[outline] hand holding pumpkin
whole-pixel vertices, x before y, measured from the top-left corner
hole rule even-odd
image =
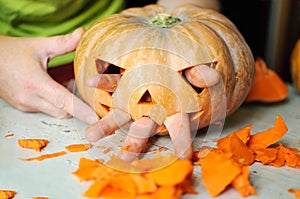
[[[47,37],[25,38],[17,38],[5,36],[0,36],[0,97],[13,106],[20,110],[28,112],[42,112],[58,118],[64,118],[72,115],[86,122],[94,122],[98,118],[90,107],[71,93],[64,87],[52,79],[47,72],[47,61],[55,56],[69,52],[74,50],[80,37],[84,31],[83,29],[79,29],[71,34],[60,36],[45,38]]]

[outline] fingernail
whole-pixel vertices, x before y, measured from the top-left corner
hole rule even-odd
[[[78,29],[74,30],[72,34],[73,36],[77,36],[81,37],[81,36],[84,32],[85,31],[84,28],[80,27],[81,28],[76,28]]]

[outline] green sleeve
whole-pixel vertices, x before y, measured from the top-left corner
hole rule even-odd
[[[48,0],[8,0],[0,0],[0,34],[20,37],[43,36],[49,36],[65,34],[71,32],[79,27],[87,28],[98,19],[108,16],[114,13],[118,12],[124,8],[124,0]],[[49,65],[50,67],[72,62],[75,53],[70,53],[65,55],[57,57],[50,61]]]

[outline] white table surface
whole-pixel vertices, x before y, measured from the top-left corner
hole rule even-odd
[[[18,158],[34,157],[43,154],[53,153],[63,150],[66,145],[77,143],[86,143],[83,135],[86,124],[81,122],[74,118],[61,120],[53,118],[43,114],[23,113],[13,108],[0,99],[0,189],[12,189],[18,192],[14,199],[29,199],[35,196],[46,196],[52,199],[78,199],[83,198],[82,194],[90,184],[89,182],[80,182],[76,177],[71,174],[77,167],[80,156],[90,158],[96,157],[106,159],[112,154],[117,152],[117,146],[122,145],[121,140],[124,140],[124,136],[118,133],[109,138],[102,140],[97,144],[108,147],[114,147],[114,150],[105,155],[101,150],[91,150],[86,152],[72,153],[59,157],[40,161],[25,162]],[[231,132],[253,123],[252,132],[257,132],[268,129],[274,125],[276,115],[280,114],[286,122],[289,129],[281,142],[286,146],[300,149],[300,96],[296,94],[294,88],[290,87],[290,94],[287,100],[283,102],[274,104],[245,104],[237,111],[225,120],[225,124],[221,136],[225,136]],[[251,166],[250,177],[253,186],[257,189],[258,195],[248,197],[249,199],[256,198],[266,199],[270,198],[275,199],[292,199],[296,197],[287,191],[290,188],[300,188],[300,169],[294,169],[289,167],[277,168],[263,165],[259,163],[255,163]],[[44,138],[50,140],[48,145],[41,153],[19,147],[16,141],[21,138]],[[210,197],[205,189],[201,180],[200,167],[195,167],[194,174],[194,186],[199,195],[185,195],[183,199],[196,199],[200,198],[205,199]],[[231,199],[242,198],[237,191],[232,188],[227,190],[217,198],[229,198]],[[169,137],[160,137],[152,148],[157,148],[161,145],[166,145],[171,148],[169,140]],[[199,146],[203,139],[203,135],[198,135],[194,141],[195,147]],[[13,137],[4,137],[10,133],[14,133]]]

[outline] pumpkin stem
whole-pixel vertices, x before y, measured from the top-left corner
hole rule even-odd
[[[152,18],[150,19],[149,23],[156,26],[165,28],[169,27],[174,24],[181,21],[179,18],[169,15],[171,14],[164,13],[160,13],[158,14]]]

